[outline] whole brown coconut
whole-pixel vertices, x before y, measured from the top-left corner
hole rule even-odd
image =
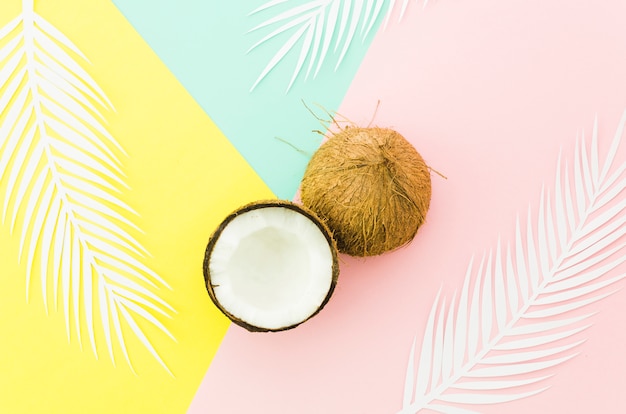
[[[332,231],[340,252],[355,256],[375,256],[402,246],[413,239],[419,227],[424,223],[431,199],[431,181],[429,169],[418,152],[404,137],[394,130],[375,127],[370,128],[348,127],[333,135],[315,153],[307,166],[301,186],[302,203],[325,220]]]

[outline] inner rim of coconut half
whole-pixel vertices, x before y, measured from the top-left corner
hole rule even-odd
[[[236,318],[253,325],[270,329],[278,329],[302,322],[317,311],[328,295],[333,279],[333,258],[330,244],[316,223],[306,216],[289,208],[273,206],[248,211],[233,218],[221,232],[211,254],[209,266],[215,297],[225,310]]]

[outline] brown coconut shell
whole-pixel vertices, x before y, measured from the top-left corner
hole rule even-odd
[[[214,231],[210,237],[206,249],[203,264],[203,269],[205,284],[210,298],[217,308],[234,323],[252,332],[275,332],[293,329],[319,313],[328,302],[333,294],[339,275],[338,251],[336,242],[328,226],[311,210],[304,206],[285,200],[259,200],[240,207],[227,216]],[[211,276],[209,264],[213,249],[222,232],[234,218],[240,215],[253,210],[274,207],[279,207],[289,209],[297,212],[303,215],[312,221],[321,231],[330,246],[332,258],[332,279],[330,288],[325,298],[315,312],[305,319],[297,323],[276,329],[270,329],[253,325],[240,319],[232,314],[226,309],[222,305],[217,299],[214,290],[215,286],[211,282]]]
[[[301,184],[301,197],[303,204],[312,210],[324,220],[332,230],[340,252],[355,256],[374,256],[393,250],[410,242],[424,222],[429,208],[432,192],[430,171],[422,157],[412,145],[399,133],[391,129],[374,127],[370,128],[348,127],[333,135],[316,151],[308,165]]]

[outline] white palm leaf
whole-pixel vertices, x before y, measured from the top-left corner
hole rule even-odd
[[[312,0],[304,3],[298,0],[272,0],[249,13],[252,15],[274,9],[283,9],[274,6],[290,2],[295,4],[292,8],[282,11],[249,30],[249,33],[264,30],[270,31],[249,49],[248,53],[260,46],[278,37],[285,37],[286,40],[270,60],[249,90],[254,90],[260,82],[300,44],[300,49],[295,67],[287,88],[288,92],[306,65],[305,80],[311,76],[316,77],[327,58],[331,48],[336,52],[340,49],[339,56],[336,63],[335,70],[340,66],[355,38],[359,37],[363,40],[367,37],[385,6],[387,10],[386,25],[395,7],[401,3],[394,0]],[[400,18],[404,15],[410,0],[402,0]]]
[[[174,339],[162,321],[170,317],[174,310],[156,294],[167,283],[141,261],[148,253],[129,231],[140,231],[126,216],[137,214],[119,198],[120,188],[126,187],[118,154],[124,154],[123,148],[107,130],[102,111],[114,109],[105,94],[79,62],[88,60],[69,39],[34,11],[32,0],[24,0],[22,14],[0,29],[0,101],[0,181],[6,185],[2,207],[3,222],[10,222],[11,233],[18,227],[20,232],[19,258],[26,260],[26,283],[27,301],[32,278],[40,276],[41,293],[46,311],[61,304],[69,341],[73,333],[82,347],[85,334],[97,358],[98,354],[96,335],[103,337],[111,359],[115,365],[115,347],[120,349],[129,365],[133,370],[122,328],[127,327],[165,369],[170,371],[138,323],[143,319],[166,335]]]
[[[559,158],[553,193],[542,190],[535,226],[529,210],[527,224],[523,230],[518,217],[514,245],[498,242],[495,249],[482,257],[477,268],[471,260],[460,295],[448,302],[437,297],[427,322],[417,370],[415,366],[415,343],[411,349],[405,383],[402,414],[416,413],[423,409],[448,414],[474,413],[467,405],[501,403],[527,397],[546,390],[545,380],[553,375],[553,368],[577,355],[576,348],[584,342],[578,334],[589,327],[592,313],[582,313],[582,308],[614,293],[609,287],[625,277],[624,273],[616,275],[610,272],[625,262],[626,202],[622,194],[626,187],[626,160],[617,166],[615,161],[626,122],[625,111],[601,169],[598,153],[597,119],[594,125],[590,146],[586,144],[584,135],[577,139],[572,169]]]

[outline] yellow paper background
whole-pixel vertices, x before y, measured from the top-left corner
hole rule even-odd
[[[111,3],[105,0],[35,0],[35,10],[73,41],[91,61],[82,65],[106,93],[117,111],[105,113],[108,129],[128,153],[123,168],[129,188],[118,196],[139,213],[139,217],[128,217],[145,232],[133,234],[152,256],[143,262],[167,281],[173,290],[158,290],[159,295],[178,311],[171,320],[162,319],[175,338],[176,343],[148,323],[141,324],[154,346],[173,373],[174,378],[163,369],[129,330],[123,331],[136,374],[130,370],[119,348],[115,346],[116,366],[111,362],[101,332],[95,332],[99,358],[94,356],[85,333],[81,345],[73,332],[69,343],[61,307],[46,314],[36,271],[26,303],[25,263],[18,264],[19,231],[10,234],[8,224],[0,228],[0,413],[181,413],[186,410],[224,335],[229,323],[210,302],[203,285],[202,260],[207,238],[222,218],[234,208],[255,199],[273,197],[271,192]],[[3,0],[0,4],[0,25],[4,25],[20,12],[21,1]],[[5,197],[6,184],[1,184],[0,197]]]

